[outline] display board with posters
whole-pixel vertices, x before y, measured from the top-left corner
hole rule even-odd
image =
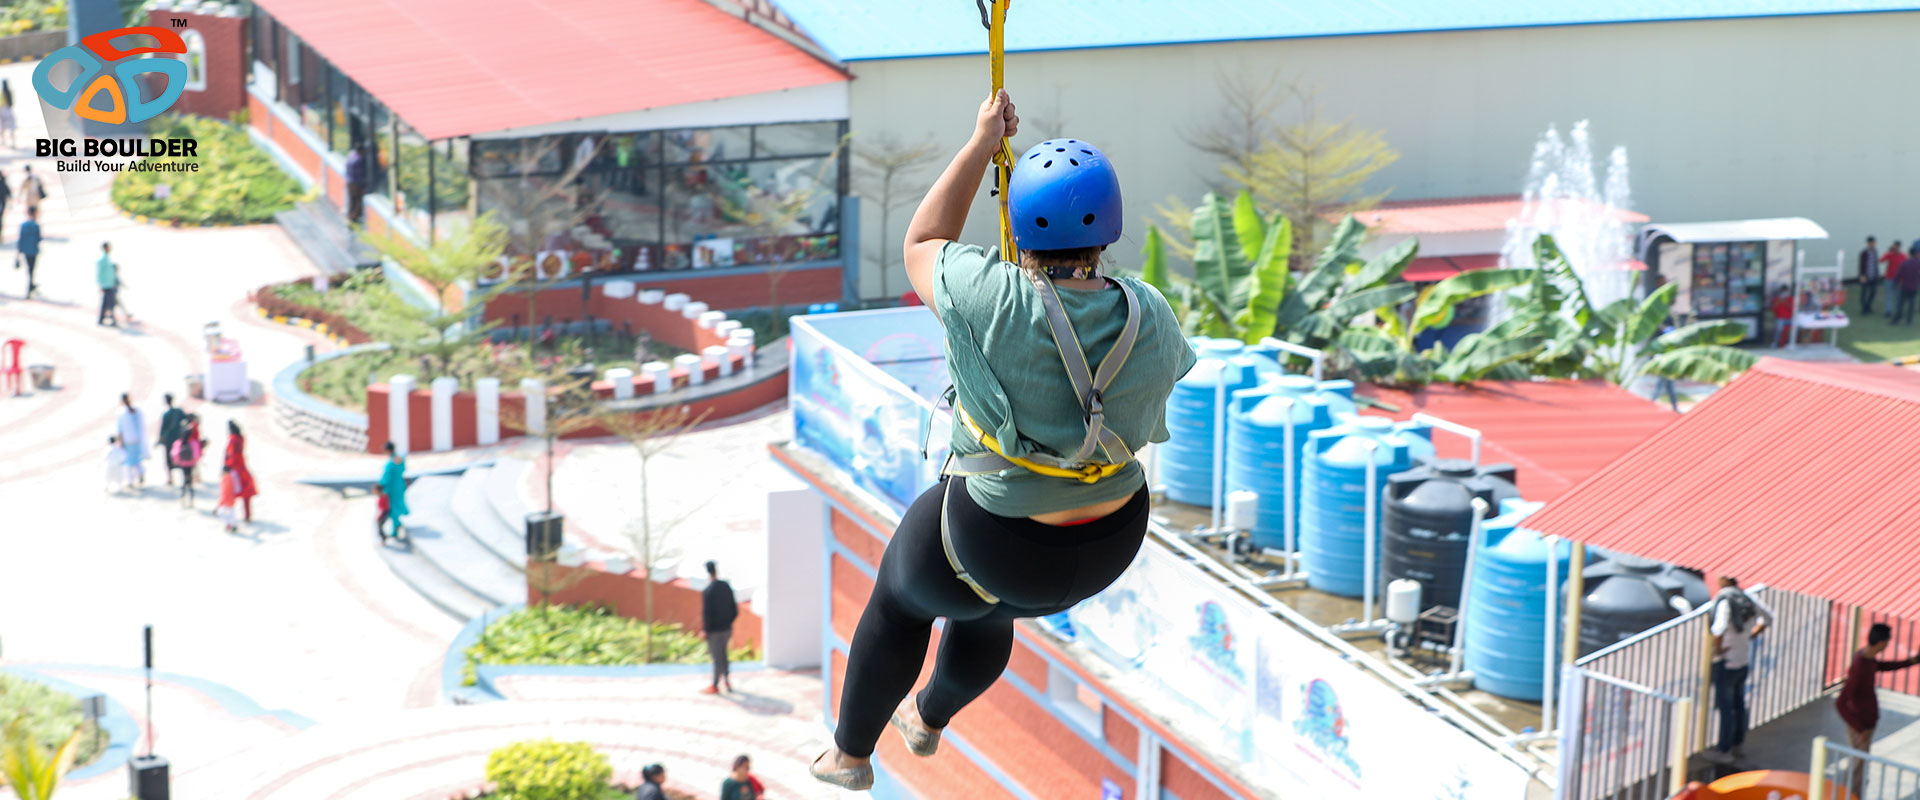
[[[794,441],[824,456],[849,473],[860,486],[901,512],[934,481],[947,452],[950,417],[933,406],[947,384],[940,324],[924,307],[814,315],[794,318],[792,327],[789,402],[794,418]],[[927,458],[922,458],[922,440],[929,442]]]
[[[1237,760],[1249,774],[1279,795],[1352,800],[1389,797],[1416,800],[1521,800],[1530,780],[1525,770],[1333,650],[1271,614],[1150,540],[1128,571],[1106,591],[1075,608],[1071,614],[1077,638],[1137,678],[1156,695],[1146,703],[1178,704],[1182,717],[1199,717],[1211,723],[1180,730],[1196,744]]]

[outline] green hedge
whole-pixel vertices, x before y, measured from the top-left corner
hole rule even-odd
[[[616,666],[644,665],[643,649],[647,623],[613,614],[609,609],[551,605],[521,608],[492,621],[483,629],[477,643],[467,648],[464,685],[474,685],[476,664],[518,664]],[[704,663],[708,657],[704,639],[673,624],[655,623],[653,637],[654,663]],[[760,658],[757,649],[748,645],[729,649],[731,660],[751,661]]]
[[[25,728],[36,742],[50,751],[65,743],[75,729],[84,725],[86,730],[79,745],[74,766],[89,764],[99,756],[106,743],[94,724],[86,722],[80,708],[78,698],[32,681],[6,674],[0,674],[0,729],[22,715],[26,718]]]
[[[611,786],[612,768],[609,759],[586,742],[560,742],[550,739],[517,742],[493,751],[487,761],[485,777],[497,787],[491,797],[500,800],[606,800],[628,797],[627,793]]]
[[[186,224],[251,224],[271,221],[275,213],[293,208],[307,194],[296,180],[281,170],[265,153],[253,144],[243,127],[204,117],[164,117],[153,126],[151,136],[166,138],[192,138],[198,141],[196,157],[143,159],[143,163],[199,163],[197,172],[125,171],[116,177],[111,196],[116,206],[127,213]],[[168,186],[167,197],[157,197],[157,187]]]

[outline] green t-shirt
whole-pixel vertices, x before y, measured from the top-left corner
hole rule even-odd
[[[935,270],[933,300],[946,329],[946,361],[962,408],[1013,457],[1040,451],[1064,458],[1076,452],[1086,433],[1085,416],[1053,339],[1038,291],[1017,267],[1000,259],[997,250],[950,242],[942,250]],[[1148,443],[1168,440],[1164,406],[1175,384],[1197,360],[1166,300],[1152,287],[1132,277],[1115,277],[1138,295],[1141,319],[1136,342],[1110,387],[1103,394],[1106,426],[1136,452]],[[1093,485],[1016,468],[969,478],[966,485],[973,500],[988,512],[1007,517],[1031,516],[1116,500],[1134,494],[1146,480],[1137,461]],[[1096,290],[1056,288],[1091,369],[1097,370],[1127,322],[1124,293],[1112,287]],[[951,445],[956,456],[987,452],[970,431],[956,420]]]

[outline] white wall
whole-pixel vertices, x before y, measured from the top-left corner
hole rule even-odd
[[[783,479],[767,493],[766,562],[768,569],[751,605],[763,620],[762,647],[764,664],[781,669],[818,668],[822,651],[824,567],[828,521],[826,507],[819,493],[793,479]]]
[[[1403,158],[1378,176],[1374,189],[1391,189],[1394,199],[1518,193],[1534,142],[1551,122],[1564,130],[1588,118],[1601,156],[1618,143],[1630,150],[1635,210],[1669,222],[1807,215],[1836,237],[1809,249],[1856,248],[1867,233],[1905,240],[1920,236],[1920,217],[1911,213],[1920,195],[1920,105],[1907,85],[1920,36],[1920,11],[1811,17],[1563,27],[1088,50],[1010,55],[1007,78],[1027,130],[1015,142],[1016,153],[1056,131],[1039,130],[1044,118],[1067,120],[1064,130],[1100,145],[1115,161],[1129,202],[1126,237],[1110,251],[1123,266],[1135,266],[1151,208],[1172,195],[1191,205],[1216,173],[1212,160],[1188,148],[1180,134],[1219,115],[1219,75],[1278,71],[1319,87],[1323,113],[1381,131]],[[958,148],[988,87],[988,60],[977,56],[852,63],[851,117],[856,143],[886,134],[908,142],[932,135],[945,147]],[[908,212],[896,214],[890,231],[880,231],[876,202],[863,203],[862,238],[870,254],[874,236],[903,237]],[[984,245],[996,236],[991,202],[983,191],[965,235]],[[863,295],[878,295],[880,283],[869,257],[862,279]],[[952,153],[948,149],[923,176],[929,181]],[[905,277],[894,274],[889,289],[905,291]]]

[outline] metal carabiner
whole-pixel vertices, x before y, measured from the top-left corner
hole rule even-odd
[[[987,4],[986,0],[975,0],[980,16],[982,26],[990,31],[992,28]]]

